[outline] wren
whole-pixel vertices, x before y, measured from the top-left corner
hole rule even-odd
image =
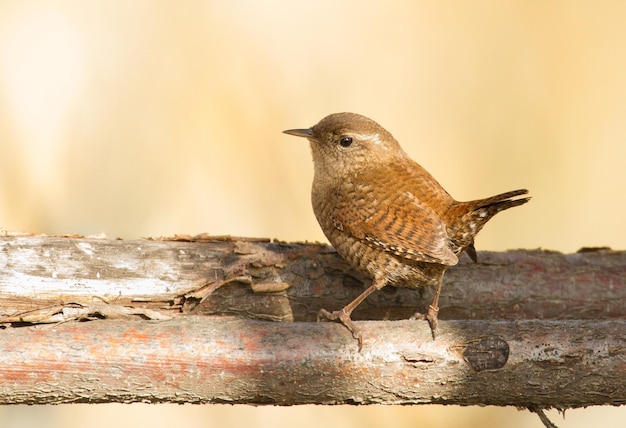
[[[360,295],[342,309],[332,312],[321,309],[317,320],[339,321],[351,331],[361,350],[363,337],[351,317],[353,310],[372,293],[388,285],[414,288],[434,285],[434,297],[425,315],[417,313],[411,318],[428,320],[434,339],[437,333],[438,303],[443,275],[447,267],[457,264],[459,255],[464,251],[476,262],[474,238],[489,219],[499,212],[528,202],[530,197],[516,198],[529,192],[525,188],[474,201],[458,202],[422,167],[407,155],[393,136],[372,119],[353,113],[330,114],[311,128],[285,130],[287,134],[307,138],[310,143],[314,165],[314,177],[311,196],[314,213],[325,235],[341,257],[352,266],[372,279],[372,284]]]

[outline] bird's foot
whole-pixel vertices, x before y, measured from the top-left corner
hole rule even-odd
[[[351,318],[349,313],[343,309],[336,311],[330,312],[324,309],[321,309],[318,314],[317,321],[328,321],[339,322],[345,326],[352,334],[352,335],[358,342],[358,351],[360,352],[362,348],[362,336],[359,328],[355,324]]]
[[[425,315],[418,312],[413,315],[410,319],[413,320],[427,320],[431,329],[433,340],[435,340],[437,335],[438,325],[438,311],[439,311],[438,307],[434,307],[433,305],[429,305],[428,311]]]

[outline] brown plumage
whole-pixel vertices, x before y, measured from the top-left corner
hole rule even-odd
[[[474,238],[488,220],[500,211],[526,203],[530,198],[513,199],[526,194],[528,190],[517,190],[477,201],[461,202],[454,200],[430,174],[406,154],[391,134],[371,119],[352,113],[338,113],[326,117],[311,128],[288,130],[284,133],[307,138],[310,142],[315,170],[312,192],[312,202],[315,215],[324,233],[340,255],[350,264],[373,279],[372,285],[352,302],[341,310],[330,313],[322,308],[318,318],[340,321],[351,331],[361,347],[361,335],[350,317],[351,313],[369,294],[387,285],[410,287],[435,285],[435,295],[426,315],[415,315],[429,321],[434,338],[437,330],[438,297],[445,268],[457,264],[459,254],[464,251],[475,261]]]

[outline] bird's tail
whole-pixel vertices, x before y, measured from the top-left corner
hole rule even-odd
[[[491,218],[501,211],[527,203],[531,197],[517,198],[516,197],[527,194],[529,190],[523,189],[519,189],[483,199],[460,203],[459,207],[461,211],[457,221],[451,228],[451,239],[457,248],[457,254],[465,250],[472,260],[477,261],[476,252],[473,245],[474,237]]]

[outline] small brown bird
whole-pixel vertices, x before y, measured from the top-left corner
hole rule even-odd
[[[488,220],[500,211],[527,203],[530,198],[513,199],[529,192],[525,189],[512,191],[484,199],[460,203],[453,199],[429,173],[406,154],[392,135],[372,119],[353,113],[338,113],[327,116],[311,128],[286,130],[285,133],[306,138],[310,141],[314,166],[314,177],[312,189],[312,203],[315,215],[324,233],[339,254],[351,265],[373,279],[371,286],[340,311],[329,312],[323,309],[319,312],[318,320],[339,321],[347,327],[362,347],[361,335],[350,314],[367,296],[387,285],[408,287],[435,286],[434,298],[425,315],[415,314],[413,318],[425,319],[429,322],[434,339],[437,331],[438,301],[443,275],[447,267],[457,264],[459,254],[464,251],[476,262],[474,238]]]

